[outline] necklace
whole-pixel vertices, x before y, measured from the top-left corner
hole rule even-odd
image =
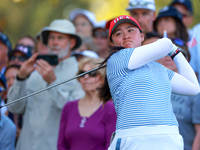
[[[86,118],[87,117],[83,117],[81,120],[81,123],[80,121],[79,127],[83,128],[84,126],[85,128]]]

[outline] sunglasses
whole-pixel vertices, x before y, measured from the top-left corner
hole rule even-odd
[[[96,31],[94,32],[93,33],[93,37],[107,38],[108,36],[108,32],[104,31]]]
[[[136,6],[140,5],[141,6],[145,6],[149,4],[151,4],[151,2],[141,2],[137,1],[133,1],[128,4],[131,6]],[[152,2],[152,4],[153,4],[153,3]]]
[[[186,18],[187,17],[191,17],[193,15],[190,13],[186,13],[188,14],[182,14],[181,13],[182,17]]]
[[[95,71],[87,73],[89,76],[90,77],[95,77],[99,74]],[[80,70],[78,73],[78,75],[86,73],[86,71]],[[80,77],[83,77],[87,74],[84,75]]]
[[[10,61],[15,61],[13,60],[17,59],[22,62],[26,61],[28,59],[26,57],[22,56],[11,56],[10,59]]]

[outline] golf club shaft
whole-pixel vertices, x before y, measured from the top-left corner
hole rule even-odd
[[[3,106],[4,107],[14,103],[18,102],[24,99],[37,94],[47,90],[53,88],[62,84],[70,81],[85,75],[91,72],[93,72],[105,67],[107,66],[105,65],[103,65],[99,67],[86,72],[78,75],[69,79],[66,80],[59,83],[45,88],[30,94],[15,100],[2,106],[0,106],[0,110]]]

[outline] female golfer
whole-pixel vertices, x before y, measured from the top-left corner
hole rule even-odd
[[[178,130],[178,124],[172,109],[170,101],[171,95],[171,91],[178,94],[193,95],[198,94],[200,90],[199,85],[194,72],[183,55],[179,52],[179,48],[173,44],[169,39],[165,38],[159,40],[153,43],[143,46],[141,46],[141,42],[145,39],[140,26],[133,17],[123,15],[116,18],[111,22],[109,30],[109,44],[115,49],[121,49],[110,56],[107,60],[107,79],[104,85],[99,92],[101,98],[105,103],[112,96],[115,108],[117,114],[116,133],[115,137],[109,147],[109,150],[179,150],[183,150],[183,141]],[[160,64],[154,61],[167,55],[171,56],[178,68],[180,74],[171,71]]]

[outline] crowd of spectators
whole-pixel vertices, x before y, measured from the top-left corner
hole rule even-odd
[[[0,105],[3,106],[0,110],[0,150],[59,150],[81,149],[88,150],[104,150],[108,148],[112,134],[115,130],[117,116],[115,110],[113,103],[112,98],[104,105],[99,99],[97,89],[103,85],[106,72],[105,68],[98,71],[87,74],[77,79],[62,84],[35,95],[26,98],[18,102],[5,106],[19,98],[60,83],[65,80],[98,67],[104,60],[112,54],[111,47],[108,46],[109,36],[109,28],[111,20],[104,20],[97,22],[94,13],[84,9],[78,8],[70,12],[68,18],[60,19],[55,18],[50,24],[43,27],[34,35],[27,34],[19,38],[15,43],[11,43],[7,34],[1,31],[0,36]],[[145,45],[156,41],[164,37],[169,38],[173,43],[179,47],[195,72],[198,79],[200,80],[200,23],[189,29],[193,21],[194,13],[191,0],[172,0],[170,4],[156,12],[155,0],[128,0],[126,11],[137,20],[144,34],[144,40],[142,44]],[[179,124],[179,131],[183,138],[185,150],[196,150],[200,149],[200,114],[199,110],[200,102],[200,95],[194,96],[185,96],[172,94],[171,100],[174,113]],[[169,69],[177,73],[179,73],[171,57],[167,56],[156,61]],[[56,55],[58,60],[57,65],[52,65],[46,60],[37,58],[40,55]]]

